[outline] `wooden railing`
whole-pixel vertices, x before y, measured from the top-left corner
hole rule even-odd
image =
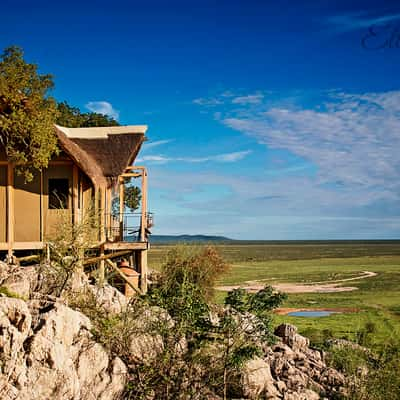
[[[148,242],[149,228],[154,225],[154,218],[153,213],[146,212],[144,215],[140,212],[136,213],[124,213],[122,215],[118,213],[107,215],[106,221],[110,221],[108,225],[105,226],[105,234],[107,241],[111,241],[115,242],[118,241],[122,242],[126,241],[131,242],[137,241],[144,242]]]

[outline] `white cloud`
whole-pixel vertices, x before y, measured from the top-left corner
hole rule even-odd
[[[264,97],[264,95],[260,94],[254,94],[252,95],[248,95],[235,97],[232,99],[232,103],[235,104],[243,104],[241,105],[248,104],[257,104],[261,103]]]
[[[103,114],[113,118],[117,120],[119,119],[119,111],[113,108],[112,104],[106,101],[89,101],[85,106],[87,109],[93,112]]]
[[[357,94],[331,93],[326,104],[321,108],[312,108],[292,109],[275,107],[261,111],[248,108],[239,115],[231,115],[221,119],[225,125],[251,136],[271,148],[286,149],[314,163],[318,168],[319,183],[339,183],[345,185],[372,187],[379,187],[388,195],[398,196],[400,191],[399,179],[400,163],[400,91],[393,92]]]
[[[236,152],[226,153],[203,157],[169,157],[162,155],[145,155],[136,160],[139,162],[153,162],[157,163],[162,164],[170,162],[176,162],[199,163],[209,162],[211,161],[216,162],[227,163],[240,161],[252,152],[249,150]]]

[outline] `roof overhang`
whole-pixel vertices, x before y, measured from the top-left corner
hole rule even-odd
[[[95,186],[108,186],[112,185],[116,178],[124,172],[127,166],[132,165],[140,149],[142,144],[146,139],[144,135],[147,130],[147,126],[143,125],[117,126],[107,127],[73,128],[63,127],[56,125],[56,131],[61,147],[74,161],[91,180]]]

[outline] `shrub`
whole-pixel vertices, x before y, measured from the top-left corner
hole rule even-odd
[[[375,400],[400,399],[400,343],[397,336],[393,335],[395,339],[390,340],[381,348],[375,348],[371,350],[364,347],[347,346],[340,348],[330,349],[330,361],[333,366],[343,372],[349,377],[348,382],[348,398],[354,400]],[[376,330],[376,326],[373,323],[369,322],[357,333],[357,338],[360,344],[372,343],[370,337]]]
[[[150,290],[148,296],[149,303],[165,308],[178,322],[184,322],[188,324],[188,328],[195,326],[201,326],[204,322],[204,316],[208,310],[208,304],[213,296],[215,283],[222,273],[226,272],[229,267],[218,253],[213,247],[209,247],[201,248],[189,246],[178,246],[170,251],[167,255],[166,260],[162,267],[158,285]]]
[[[83,214],[80,222],[72,222],[71,215],[67,210],[62,210],[59,215],[57,229],[47,241],[47,246],[49,250],[50,263],[42,262],[39,272],[42,278],[38,280],[40,286],[35,289],[43,294],[54,295],[59,298],[66,289],[71,289],[75,286],[79,288],[79,281],[74,284],[74,279],[79,279],[79,273],[83,271],[83,262],[85,255],[85,251],[97,243],[98,224],[99,218],[92,207],[88,207]]]

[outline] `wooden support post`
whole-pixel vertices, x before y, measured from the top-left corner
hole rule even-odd
[[[78,207],[79,201],[78,197],[79,195],[79,172],[78,168],[76,164],[73,165],[72,187],[72,205],[73,223],[75,224],[80,222],[80,211]]]
[[[104,243],[106,238],[105,231],[105,204],[106,188],[104,187],[100,187],[100,205],[99,209],[100,215],[100,230],[101,228],[100,235],[100,240],[103,244]]]
[[[119,241],[124,241],[124,225],[123,221],[124,215],[124,200],[125,202],[124,195],[125,192],[124,187],[124,178],[120,177],[119,180],[119,233],[120,237]]]
[[[7,168],[7,231],[8,253],[8,259],[11,263],[13,256],[14,231],[14,225],[15,221],[14,214],[14,166],[12,163],[8,163]]]
[[[98,282],[101,288],[104,285],[105,281],[105,261],[104,259],[100,259],[99,263],[98,276]],[[100,257],[104,257],[104,245],[101,245],[100,248]]]
[[[48,243],[46,243],[46,261],[47,265],[50,265],[51,254],[50,253],[50,247]]]
[[[105,209],[106,217],[106,240],[110,239],[109,238],[113,239],[112,220],[112,214],[111,216],[112,210],[112,192],[111,188],[107,188],[106,191],[106,206],[105,204],[106,211]]]
[[[145,169],[143,169],[142,172],[142,207],[141,224],[140,237],[140,241],[146,241],[147,218],[147,173]]]
[[[140,289],[143,294],[146,294],[147,292],[147,250],[144,250],[139,252],[138,263],[138,267],[140,275]]]
[[[106,239],[105,228],[105,220],[106,214],[105,216],[106,188],[104,187],[100,187],[100,242],[102,243],[100,247],[100,256],[104,256],[104,243]],[[101,286],[105,283],[105,263],[102,258],[99,263],[99,272],[98,276],[99,282]]]
[[[100,220],[99,201],[99,188],[98,186],[94,186],[94,213],[96,220],[96,225],[99,224],[100,224]],[[100,232],[98,232],[98,238],[100,241]]]

